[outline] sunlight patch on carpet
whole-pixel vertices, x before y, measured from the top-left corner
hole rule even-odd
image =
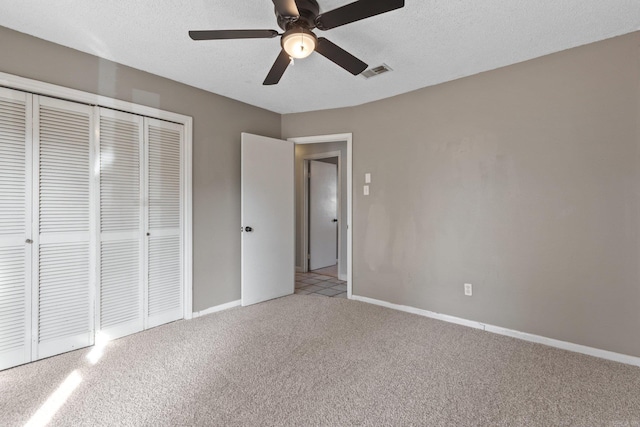
[[[25,425],[24,427],[43,427],[47,425],[53,417],[64,404],[69,397],[82,381],[82,377],[77,370],[74,370],[61,384],[56,390],[38,410]]]

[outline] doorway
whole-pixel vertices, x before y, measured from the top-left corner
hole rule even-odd
[[[296,195],[298,184],[303,185],[302,167],[295,168],[296,146],[309,146],[314,144],[331,143],[344,146],[344,152],[340,152],[340,158],[345,160],[346,168],[342,170],[341,182],[345,182],[341,205],[347,208],[342,210],[339,217],[342,240],[346,248],[340,250],[339,278],[321,276],[327,279],[323,286],[332,288],[331,279],[347,289],[344,297],[351,298],[352,294],[352,238],[350,225],[352,216],[352,184],[352,134],[343,134],[312,137],[291,138],[287,141],[242,133],[241,204],[241,304],[245,306],[295,293],[294,285],[300,280],[321,280],[312,278],[300,278],[308,269],[308,258],[301,253],[302,244],[305,234],[300,231],[305,223],[301,218],[304,208],[295,208],[303,204],[303,196]],[[326,295],[325,291],[316,294]],[[326,151],[326,146],[319,151]]]
[[[340,199],[341,192],[340,183],[340,151],[304,156],[304,173],[306,178],[303,198],[305,207],[303,232],[306,239],[303,239],[303,253],[307,253],[307,266],[306,271],[333,276],[339,279],[341,231],[340,210],[341,206]]]
[[[305,272],[296,272],[295,293],[303,295],[322,295],[328,297],[347,298],[347,282],[339,279],[340,264],[340,244],[341,238],[340,203],[342,191],[340,181],[341,151],[321,153],[307,154],[302,155],[303,166],[304,188],[302,188],[304,209],[302,215],[304,239],[299,239],[302,243],[303,255],[307,254],[306,258],[307,264],[304,268]],[[310,148],[323,148],[320,143],[317,147],[309,145],[303,150],[298,146],[298,157]]]
[[[321,285],[331,286],[332,280],[336,287],[342,289],[343,297],[351,297],[352,288],[351,271],[351,224],[352,140],[351,134],[341,134],[312,137],[288,138],[295,144],[296,180],[296,289],[305,282],[322,281]],[[334,184],[326,178],[334,175]],[[324,201],[315,200],[316,196],[324,197]],[[317,178],[322,181],[313,183]],[[329,201],[333,197],[333,204]]]

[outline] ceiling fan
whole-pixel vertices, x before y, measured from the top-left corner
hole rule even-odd
[[[281,35],[281,51],[262,85],[274,85],[278,83],[289,65],[295,59],[307,58],[314,50],[354,75],[360,74],[367,68],[367,64],[357,58],[325,38],[317,36],[311,31],[315,28],[324,31],[404,7],[404,0],[360,0],[325,13],[321,14],[317,0],[273,0],[278,26],[283,29],[284,33],[273,30],[219,30],[189,31],[189,36],[194,40],[248,39],[255,38],[274,38]]]

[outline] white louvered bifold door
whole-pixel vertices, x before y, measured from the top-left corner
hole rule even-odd
[[[100,211],[100,240],[98,277],[99,281],[97,329],[109,339],[117,338],[143,330],[144,310],[143,243],[142,172],[143,117],[107,109],[100,109],[99,142],[100,182],[99,189]]]
[[[0,88],[0,370],[31,361],[31,270],[31,207],[31,94]]]
[[[92,211],[94,193],[93,174],[92,140],[94,136],[93,119],[93,107],[34,95],[34,180],[37,191],[34,200],[34,225],[38,233],[34,235],[33,279],[37,281],[36,291],[33,297],[33,359],[39,359],[93,344],[94,335],[95,243],[95,220]]]
[[[145,139],[147,151],[147,167],[146,182],[148,202],[146,215],[148,228],[146,264],[147,299],[145,309],[148,328],[183,318],[183,306],[181,216],[181,151],[184,135],[184,126],[145,117]]]

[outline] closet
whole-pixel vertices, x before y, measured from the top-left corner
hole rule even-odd
[[[124,112],[7,89],[0,87],[0,370],[93,344],[98,332],[112,339],[183,318],[184,308],[183,281],[182,182],[184,126]]]

